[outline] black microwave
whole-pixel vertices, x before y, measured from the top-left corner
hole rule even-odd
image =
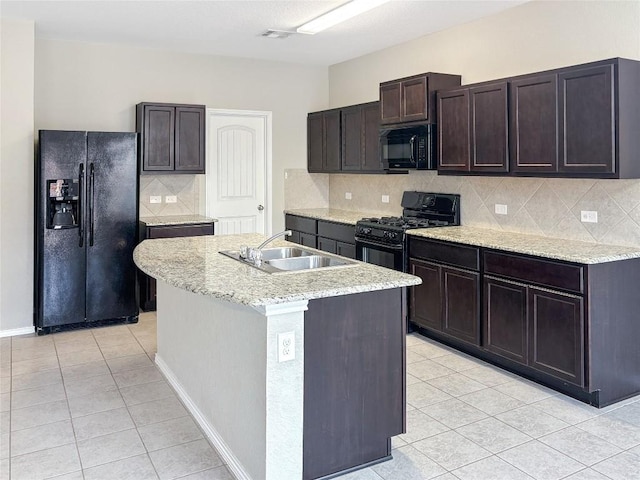
[[[381,161],[385,170],[408,169],[436,169],[435,150],[435,124],[423,125],[380,130],[380,149]]]

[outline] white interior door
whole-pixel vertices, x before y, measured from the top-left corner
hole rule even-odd
[[[271,234],[270,194],[271,150],[271,112],[236,111],[208,109],[207,116],[206,214],[217,219],[216,234],[256,233]]]

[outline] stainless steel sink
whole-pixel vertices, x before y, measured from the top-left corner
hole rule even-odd
[[[275,248],[262,249],[262,259],[265,260],[283,259],[292,258],[304,257],[313,255],[313,252],[299,248],[295,247],[279,247],[281,248],[273,247]]]
[[[278,273],[293,272],[313,270],[331,267],[339,267],[352,266],[357,264],[356,262],[340,257],[318,254],[320,253],[296,247],[275,247],[271,248],[262,249],[262,261],[257,263],[250,259],[242,258],[239,251],[221,251],[220,253],[236,260],[254,267],[268,273]]]
[[[333,257],[317,255],[311,255],[294,258],[288,258],[268,260],[265,262],[277,269],[287,271],[293,271],[313,269],[335,266],[342,266],[350,264],[347,261]]]

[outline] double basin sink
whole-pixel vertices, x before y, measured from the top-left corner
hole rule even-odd
[[[220,253],[241,262],[252,266],[268,273],[291,272],[315,270],[330,267],[336,267],[356,265],[356,262],[340,257],[319,254],[318,252],[296,247],[275,247],[261,249],[261,261],[255,261],[241,256],[239,251],[221,251]]]

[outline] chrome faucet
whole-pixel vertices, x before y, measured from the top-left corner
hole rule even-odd
[[[256,250],[260,250],[263,248],[269,243],[281,236],[289,236],[293,235],[291,230],[286,230],[273,235],[260,244],[256,249]]]
[[[241,246],[240,251],[240,257],[252,261],[256,266],[260,266],[262,261],[262,249],[268,244],[277,238],[281,236],[292,236],[292,230],[286,230],[273,235],[260,244],[257,248],[253,248],[245,246]]]

